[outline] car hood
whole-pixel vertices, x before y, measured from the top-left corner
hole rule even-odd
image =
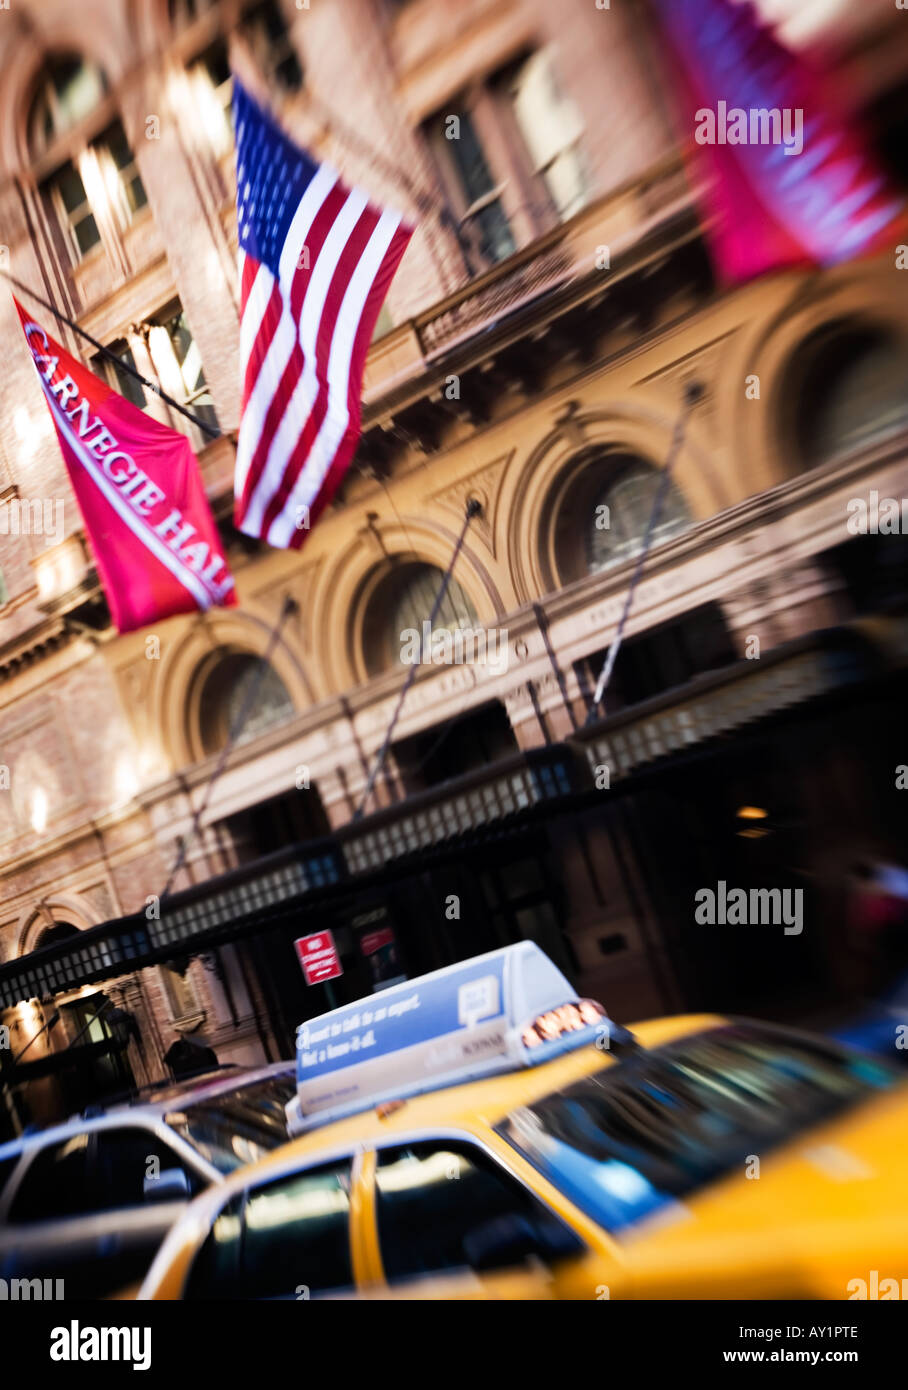
[[[740,1170],[628,1232],[623,1252],[636,1298],[858,1298],[861,1279],[872,1286],[872,1271],[880,1278],[908,1279],[908,1144],[908,1084],[868,1101],[845,1116],[815,1128],[781,1148],[748,1156]]]

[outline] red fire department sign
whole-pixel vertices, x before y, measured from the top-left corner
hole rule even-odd
[[[331,931],[324,931],[298,939],[294,943],[306,980],[307,985],[314,985],[339,976],[343,973]]]

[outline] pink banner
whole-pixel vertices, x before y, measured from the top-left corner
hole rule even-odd
[[[19,315],[54,424],[115,626],[124,633],[179,613],[237,603],[234,585],[206,497],[197,462],[189,441],[126,401],[53,340],[16,301]]]
[[[904,200],[893,188],[855,130],[836,115],[828,93],[805,63],[781,45],[748,5],[721,0],[655,0],[674,59],[683,140],[693,154],[695,175],[708,175],[708,232],[721,278],[738,282],[778,267],[803,263],[831,265],[878,249],[904,229]]]

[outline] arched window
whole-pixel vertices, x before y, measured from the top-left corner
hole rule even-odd
[[[199,698],[199,722],[203,752],[208,755],[220,750],[225,744],[255,684],[257,687],[237,742],[243,744],[293,716],[294,708],[289,692],[277,672],[261,658],[251,654],[234,652],[228,654],[217,663],[204,679]]]
[[[876,329],[840,324],[831,325],[807,340],[798,350],[797,360],[805,363],[791,398],[793,403],[783,421],[784,438],[795,441],[798,468],[811,468],[836,457],[842,457],[908,428],[908,344]]]
[[[662,476],[661,471],[633,454],[597,451],[579,460],[564,490],[555,522],[555,564],[563,583],[613,567],[640,554]],[[671,480],[663,492],[659,515],[649,543],[653,548],[684,531],[693,524],[684,496]]]
[[[107,81],[101,69],[78,54],[66,53],[52,56],[44,66],[36,90],[28,126],[29,149],[33,157],[41,155],[58,139],[91,113],[99,104],[107,92]]]
[[[418,562],[410,562],[394,570],[376,590],[370,602],[365,625],[364,641],[366,665],[370,674],[376,674],[400,663],[404,632],[415,631],[421,635],[424,623],[428,621],[443,580],[443,571],[434,565]],[[476,611],[463,586],[452,576],[432,630],[472,627],[478,622]]]

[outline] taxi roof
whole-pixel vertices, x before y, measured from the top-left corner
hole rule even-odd
[[[533,1068],[514,1070],[412,1096],[391,1108],[385,1105],[371,1106],[345,1118],[327,1122],[280,1146],[255,1163],[238,1170],[227,1179],[226,1189],[239,1189],[310,1157],[327,1157],[340,1150],[351,1152],[375,1142],[420,1131],[494,1125],[512,1110],[559,1089],[604,1066],[615,1064],[628,1054],[623,1046],[614,1056],[592,1043]],[[729,1020],[721,1015],[701,1014],[659,1018],[630,1026],[636,1046],[648,1050],[682,1037],[728,1024]]]
[[[143,1119],[163,1120],[167,1115],[203,1102],[215,1101],[269,1081],[293,1077],[295,1064],[291,1059],[252,1068],[233,1066],[171,1082],[161,1082],[129,1100],[121,1100],[70,1115],[62,1120],[26,1129],[23,1133],[0,1144],[0,1162],[33,1147],[41,1147],[84,1132],[118,1127],[128,1123],[141,1123]]]
[[[597,1001],[578,998],[571,982],[535,941],[523,940],[413,978],[406,978],[378,993],[350,1002],[302,1023],[297,1030],[297,1096],[287,1106],[288,1129],[293,1136],[388,1102],[536,1066],[596,1039],[603,1048],[628,1038]]]

